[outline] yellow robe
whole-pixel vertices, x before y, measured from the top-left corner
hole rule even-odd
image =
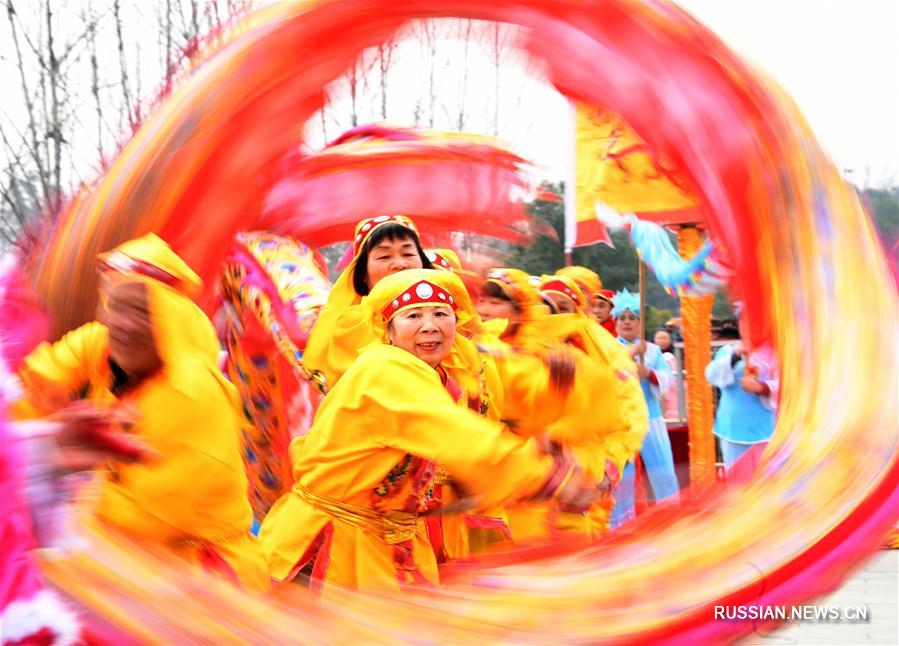
[[[565,409],[544,429],[551,439],[573,455],[590,479],[600,481],[604,476],[606,459],[610,460],[621,470],[639,449],[648,427],[648,414],[639,382],[633,375],[635,367],[629,355],[616,340],[591,319],[578,315],[548,315],[535,317],[521,324],[511,343],[522,352],[543,356],[555,346],[563,342],[578,348],[579,364],[575,387],[565,403]],[[519,506],[507,510],[513,537],[522,540],[546,536],[557,530],[573,530],[589,538],[598,538],[607,531],[612,499],[608,498],[593,506],[587,515],[560,513],[549,504]]]
[[[322,373],[329,387],[334,387],[357,358],[361,349],[378,341],[370,325],[364,320],[363,307],[358,301],[347,305],[346,276],[340,276],[334,302],[329,302],[313,329],[304,356],[304,364],[308,369]],[[489,419],[500,420],[503,404],[503,390],[496,366],[491,358],[480,356],[474,345],[461,334],[457,334],[450,354],[442,364],[448,372],[461,386],[464,394],[460,405],[470,405]],[[469,530],[464,513],[452,513],[440,518],[443,536],[442,540],[448,558],[464,558],[470,555]],[[442,503],[449,504],[457,498],[451,487],[442,484]],[[496,518],[497,524],[505,523],[501,514]],[[360,301],[361,297],[354,295],[353,300]]]
[[[365,514],[403,511],[414,516],[425,506],[429,478],[414,483],[414,473],[404,467],[411,457],[443,464],[464,489],[480,496],[480,506],[488,509],[512,497],[526,497],[538,492],[554,468],[551,458],[541,455],[534,445],[506,431],[501,427],[456,404],[443,386],[436,371],[410,353],[389,345],[377,343],[366,348],[322,403],[311,431],[294,451],[297,482],[293,490],[278,501],[263,522],[260,536],[272,578],[282,581],[291,579],[300,567],[313,560],[313,583],[357,588],[398,588],[402,582],[437,581],[436,565],[421,522],[415,523],[415,536],[386,536],[374,521],[358,520]],[[410,559],[398,568],[397,553],[411,548]]]
[[[555,333],[557,337],[582,347],[588,356],[609,366],[617,375],[613,383],[615,396],[621,409],[622,424],[606,437],[603,446],[605,455],[600,457],[602,465],[607,457],[622,471],[626,463],[638,453],[648,429],[648,411],[639,381],[636,377],[636,366],[632,357],[618,341],[595,321],[583,315],[566,314],[554,316]]]
[[[19,372],[27,395],[13,407],[20,418],[47,415],[77,399],[113,404],[126,402],[136,407],[141,417],[133,430],[162,455],[146,464],[110,463],[101,480],[97,517],[137,539],[161,545],[192,562],[207,561],[211,552],[225,561],[246,589],[262,591],[268,588],[268,578],[259,545],[248,531],[253,517],[248,500],[248,483],[240,454],[239,437],[240,417],[236,393],[228,383],[198,371],[175,376],[165,367],[118,400],[109,390],[112,378],[108,360],[108,330],[96,321],[74,330],[54,344],[42,344],[26,360]]]

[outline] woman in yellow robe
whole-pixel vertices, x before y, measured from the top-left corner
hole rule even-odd
[[[268,578],[259,545],[249,532],[252,514],[248,499],[248,484],[240,452],[240,411],[237,393],[216,367],[218,344],[211,322],[189,298],[201,290],[201,279],[159,238],[151,233],[100,256],[101,300],[97,320],[70,332],[55,343],[41,345],[24,362],[18,373],[27,395],[14,406],[19,417],[38,417],[61,411],[77,400],[88,400],[95,405],[137,411],[133,430],[159,455],[145,464],[110,463],[101,480],[96,518],[138,540],[163,546],[185,559],[238,580],[247,590],[262,591],[268,589]]]
[[[548,438],[561,450],[572,453],[581,461],[589,476],[613,484],[631,453],[632,444],[638,448],[642,439],[639,404],[645,417],[645,406],[638,385],[632,394],[627,384],[634,366],[625,354],[620,353],[611,336],[607,354],[600,354],[592,337],[584,344],[578,339],[590,333],[589,325],[573,301],[585,304],[579,287],[567,277],[556,287],[571,299],[564,309],[575,314],[550,315],[544,299],[531,283],[530,277],[519,269],[497,268],[489,272],[478,308],[485,318],[505,318],[509,323],[501,338],[516,352],[545,356],[563,344],[577,348],[583,355],[575,392],[585,390],[587,401],[578,405],[578,399],[570,397],[564,413],[546,429],[531,429],[548,431]],[[541,537],[558,530],[572,530],[592,539],[600,536],[607,530],[611,498],[604,498],[586,516],[566,513],[548,506],[521,506],[507,510],[514,539],[519,540]],[[507,392],[506,401],[516,399]],[[609,380],[610,371],[616,376]],[[527,434],[527,429],[516,429]]]
[[[398,215],[383,215],[362,220],[356,225],[353,237],[353,258],[336,282],[310,336],[303,357],[303,365],[325,383],[327,389],[334,387],[356,358],[361,348],[375,340],[362,312],[361,301],[382,278],[402,270],[416,268],[433,268],[432,261],[421,246],[416,226],[410,218]],[[495,367],[489,357],[481,356],[474,345],[461,335],[454,342],[450,355],[441,364],[461,387],[464,394],[462,401],[486,417],[498,421],[502,407],[502,389]],[[469,555],[468,531],[454,519],[434,518],[430,522],[432,533],[440,532],[439,526],[456,525],[441,537],[434,536],[434,545],[442,561],[448,558],[463,558]],[[442,468],[438,479],[442,482],[432,503],[433,508],[454,499],[452,493],[443,489],[449,477]],[[468,334],[479,330],[479,321],[473,319],[467,323]],[[447,260],[441,256],[439,266],[449,270]],[[458,258],[446,251],[448,260],[458,262]]]
[[[410,268],[433,268],[421,245],[416,227],[410,218],[398,215],[385,215],[361,220],[357,223],[353,236],[353,257],[335,283],[311,333],[304,351],[303,364],[311,372],[320,374],[328,389],[333,388],[355,359],[360,349],[375,340],[362,316],[361,301],[384,276]]]
[[[365,321],[375,342],[366,347],[323,401],[309,434],[294,453],[296,484],[274,505],[259,531],[272,578],[288,582],[305,565],[312,563],[312,588],[319,591],[325,584],[356,588],[398,588],[403,585],[438,581],[435,558],[419,515],[426,509],[438,462],[446,467],[455,479],[484,509],[511,499],[558,497],[574,505],[592,502],[599,492],[576,477],[573,465],[542,455],[534,444],[457,404],[462,389],[441,365],[457,337],[456,328],[469,322],[474,312],[463,305],[468,299],[460,279],[452,273],[421,269],[404,271],[382,278],[361,305]]]
[[[636,367],[631,357],[611,335],[607,334],[589,312],[590,304],[579,284],[571,275],[562,271],[553,276],[544,276],[541,280],[541,292],[554,301],[561,314],[552,316],[552,335],[579,349],[594,360],[611,367],[619,377],[614,384],[614,391],[620,405],[623,423],[610,433],[604,435],[595,449],[591,449],[592,457],[587,463],[605,471],[614,486],[618,481],[626,463],[638,452],[648,428],[648,413],[636,373]],[[562,442],[576,428],[582,433],[590,429],[590,417],[577,420],[562,420],[550,429],[550,436]],[[605,500],[591,511],[594,535],[601,535],[608,530],[611,500]],[[586,460],[583,450],[575,453]]]

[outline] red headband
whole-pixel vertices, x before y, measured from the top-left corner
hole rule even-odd
[[[440,254],[432,250],[426,251],[426,255],[433,265],[437,268],[449,271],[454,271],[453,266]]]
[[[613,290],[603,289],[595,293],[594,297],[600,300],[603,300],[613,306],[613,298],[615,293]]]
[[[414,306],[431,305],[448,305],[456,309],[457,307],[455,300],[449,292],[438,286],[423,279],[411,286],[390,302],[382,311],[382,315],[387,322],[401,310]]]
[[[148,262],[133,258],[121,252],[112,252],[99,262],[99,269],[100,273],[111,271],[126,273],[134,273],[151,278],[171,287],[178,289],[183,282],[180,278]]]
[[[557,279],[553,279],[541,284],[540,289],[542,291],[552,291],[561,293],[571,299],[575,304],[579,304],[581,300],[565,282]]]
[[[357,226],[353,246],[353,256],[357,257],[365,242],[373,231],[382,225],[390,223],[397,224],[408,229],[418,238],[418,231],[411,219],[401,215],[382,215],[377,217],[361,220]]]

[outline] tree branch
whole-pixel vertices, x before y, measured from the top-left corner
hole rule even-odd
[[[136,130],[136,125],[134,121],[132,109],[132,101],[129,86],[127,67],[124,48],[124,41],[122,33],[122,25],[120,9],[120,0],[114,0],[113,6],[113,10],[119,57],[121,77],[121,84],[127,123],[132,133]]]
[[[58,63],[54,49],[54,43],[51,4],[49,0],[45,4],[45,12],[47,31],[47,50],[49,66],[49,78],[51,97],[51,116],[48,135],[54,142],[52,161],[53,165],[52,184],[53,195],[49,197],[52,212],[56,212],[60,204],[61,194],[62,126],[59,113],[60,105],[58,90]]]
[[[16,14],[12,0],[7,0],[7,11],[12,37],[17,58],[17,65],[19,73],[21,86],[28,115],[28,129],[31,136],[31,147],[29,151],[36,166],[43,193],[45,196],[49,195],[49,188],[47,184],[45,170],[40,153],[40,147],[38,138],[34,104],[31,99],[31,95],[26,78],[24,67],[24,62],[18,37],[18,31],[15,18]]]

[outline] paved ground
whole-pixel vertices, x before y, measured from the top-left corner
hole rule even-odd
[[[838,622],[820,623],[814,622],[792,623],[772,633],[765,631],[763,635],[756,635],[743,640],[742,645],[804,644],[827,645],[899,644],[899,574],[899,550],[885,550],[880,552],[839,590],[831,596],[815,601],[813,605],[831,607],[850,612],[859,607],[866,607],[868,621],[855,623],[844,618]]]

